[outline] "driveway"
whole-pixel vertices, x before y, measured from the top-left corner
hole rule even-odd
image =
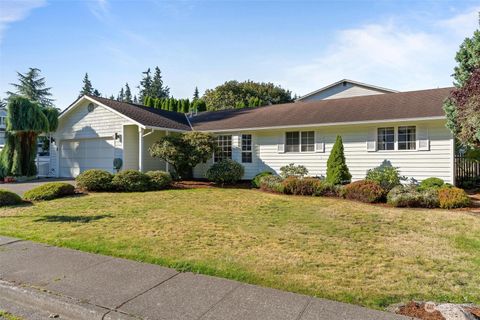
[[[0,189],[5,189],[16,193],[20,195],[21,196],[27,191],[34,188],[46,183],[51,182],[62,182],[69,183],[75,186],[75,180],[71,179],[47,178],[39,178],[41,179],[31,180],[26,182],[4,183],[0,184]]]

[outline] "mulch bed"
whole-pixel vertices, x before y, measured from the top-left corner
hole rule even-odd
[[[212,182],[204,180],[182,180],[180,181],[174,181],[172,184],[172,188],[175,189],[183,189],[206,188],[216,188],[220,187],[225,188],[233,188],[248,189],[252,188],[251,183],[250,181],[242,181],[235,183],[237,184],[220,186]]]
[[[397,314],[413,317],[424,320],[446,320],[439,311],[427,311],[425,307],[425,303],[419,303],[412,301],[403,306],[401,306],[397,312]]]

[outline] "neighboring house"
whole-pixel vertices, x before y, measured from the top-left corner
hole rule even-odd
[[[326,174],[326,163],[337,134],[343,137],[346,161],[354,180],[363,179],[367,171],[387,160],[400,169],[402,175],[419,180],[434,176],[441,178],[450,183],[454,183],[454,142],[452,134],[445,126],[446,121],[442,105],[452,88],[436,89],[301,102],[252,108],[205,112],[192,116],[97,97],[85,96],[78,99],[59,116],[59,128],[54,137],[54,146],[51,150],[51,166],[53,175],[63,177],[74,177],[84,170],[98,168],[113,172],[113,158],[123,159],[123,169],[154,170],[169,170],[168,166],[163,161],[150,157],[148,149],[162,135],[193,130],[210,132],[216,135],[220,150],[209,162],[197,166],[194,171],[195,177],[202,178],[211,163],[229,157],[245,166],[245,179],[250,179],[257,173],[267,170],[279,173],[280,167],[292,163],[307,166],[310,175],[321,176]]]
[[[394,93],[398,92],[398,91],[380,87],[347,79],[343,79],[324,87],[300,97],[296,101],[300,101],[304,102],[318,100],[330,99],[345,98],[357,96],[361,96],[379,94],[390,93]]]
[[[0,108],[0,149],[2,149],[4,147],[5,143],[5,135],[6,125],[7,109],[5,108]]]

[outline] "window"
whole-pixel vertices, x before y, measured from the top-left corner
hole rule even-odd
[[[314,131],[307,131],[303,132],[286,132],[286,145],[285,152],[313,152],[315,148],[315,142],[314,144],[315,136]]]
[[[250,134],[243,134],[241,137],[242,158],[242,163],[252,163],[252,135]]]
[[[232,157],[232,136],[230,135],[222,135],[216,137],[218,149],[215,153],[214,156],[214,162],[218,162],[223,160],[226,159],[231,159]]]
[[[398,127],[398,150],[415,150],[416,148],[416,127],[414,126],[400,126],[402,127]]]
[[[378,128],[377,132],[378,150],[394,150],[395,147],[394,142],[394,127],[389,127],[385,128]]]

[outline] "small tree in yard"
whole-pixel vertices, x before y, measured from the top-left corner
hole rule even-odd
[[[216,139],[210,134],[198,132],[186,132],[188,133],[176,134],[162,137],[159,141],[156,142],[149,148],[150,156],[162,159],[171,165],[174,169],[178,177],[176,178],[184,178],[190,176],[193,168],[200,163],[206,162],[212,155],[216,147]]]
[[[336,141],[333,147],[327,162],[327,171],[326,182],[336,185],[341,184],[349,183],[351,179],[351,174],[350,174],[345,160],[343,144],[341,136],[337,136]]]

